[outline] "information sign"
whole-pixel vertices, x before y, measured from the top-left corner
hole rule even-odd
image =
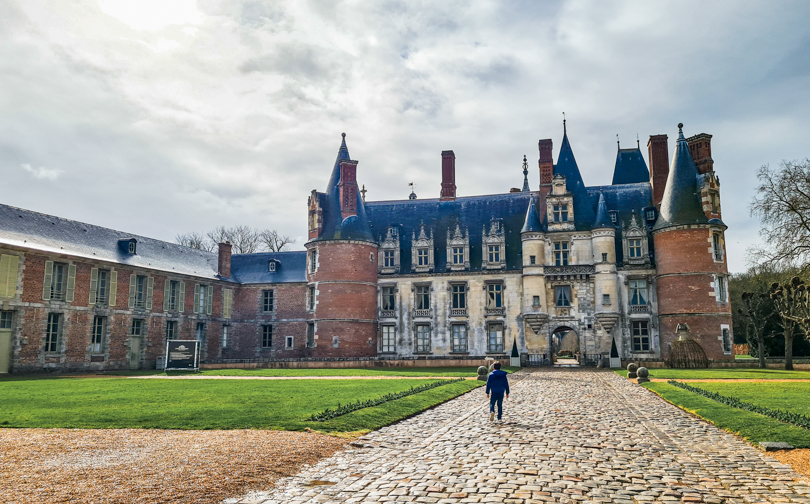
[[[198,356],[199,352],[199,341],[195,340],[169,340],[167,343],[165,371],[178,370],[197,370],[199,366]]]

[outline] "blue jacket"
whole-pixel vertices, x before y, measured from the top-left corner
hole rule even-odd
[[[509,394],[508,373],[502,370],[494,370],[488,375],[486,386],[486,394],[490,394],[490,391],[495,394],[503,394],[504,392],[508,395]]]

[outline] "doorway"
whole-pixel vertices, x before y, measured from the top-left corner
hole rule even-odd
[[[552,350],[555,362],[558,364],[578,364],[579,355],[580,353],[579,336],[575,330],[566,326],[556,328],[551,336]]]
[[[130,370],[136,370],[140,368],[140,359],[142,342],[142,338],[139,336],[130,336],[130,343],[129,366]]]
[[[12,347],[11,343],[12,339],[12,330],[13,312],[9,311],[0,311],[0,374],[8,373],[10,368]]]

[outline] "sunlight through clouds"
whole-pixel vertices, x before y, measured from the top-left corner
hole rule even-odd
[[[99,6],[103,12],[119,20],[134,29],[141,30],[156,30],[169,25],[201,24],[204,16],[196,9],[196,0],[98,0]]]

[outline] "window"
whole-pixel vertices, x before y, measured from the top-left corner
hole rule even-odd
[[[653,209],[647,209],[645,213],[646,213],[646,220],[651,222],[655,220],[655,210]]]
[[[147,276],[137,275],[136,277],[135,300],[134,308],[144,308],[146,303],[146,296]],[[201,297],[202,300],[202,294]]]
[[[554,222],[568,222],[568,204],[561,204],[559,205],[553,205],[553,218]]]
[[[167,307],[169,311],[177,311],[178,307],[178,300],[180,287],[178,281],[170,281],[168,289],[168,300]]]
[[[536,308],[539,307],[540,307],[540,296],[533,296],[532,301],[532,306]]]
[[[426,285],[416,286],[416,310],[425,310],[430,309],[430,286]]]
[[[139,319],[133,319],[132,321],[131,330],[130,334],[133,336],[141,336],[142,334],[143,324],[143,320]]]
[[[293,336],[286,336],[285,341],[285,348],[288,349],[292,349],[293,347],[293,343],[294,341]]]
[[[166,321],[165,332],[166,340],[173,340],[177,339],[177,321]]]
[[[12,329],[12,318],[13,312],[9,311],[2,311],[0,314],[0,329]]]
[[[647,284],[646,280],[629,280],[630,294],[630,305],[635,306],[647,305]]]
[[[207,286],[203,285],[199,285],[199,290],[198,303],[196,308],[195,313],[199,313],[202,314],[206,313],[206,307],[208,291]]]
[[[391,353],[395,352],[395,327],[392,325],[382,325],[382,331],[381,346],[380,351],[384,353]]]
[[[493,323],[488,325],[488,352],[503,352],[504,348],[503,335],[503,324],[499,323]]]
[[[711,210],[711,213],[716,214],[720,213],[719,212],[719,196],[718,194],[714,192],[710,192],[709,194]]]
[[[487,285],[487,308],[503,308],[503,284],[499,283],[491,283]]]
[[[61,314],[57,313],[49,313],[46,330],[45,347],[45,352],[54,353],[59,351],[58,345],[61,326]]]
[[[568,266],[569,250],[569,242],[554,242],[554,248],[555,266]]]
[[[722,330],[722,340],[723,350],[725,354],[730,354],[732,351],[732,341],[729,328],[723,326]]]
[[[381,288],[382,302],[382,310],[395,310],[395,287],[391,286],[386,286]]]
[[[307,348],[315,348],[315,326],[314,322],[308,322],[307,327]]]
[[[603,253],[601,254],[602,260],[602,262],[607,262],[608,260],[608,255],[607,253]]]
[[[721,243],[721,237],[720,233],[713,233],[712,238],[714,257],[715,261],[723,261],[723,251]]]
[[[500,245],[488,245],[488,263],[498,263],[501,261],[500,256],[501,256]]]
[[[53,271],[51,285],[51,300],[56,300],[60,301],[65,299],[67,280],[67,265],[62,263],[53,263]]]
[[[650,350],[649,333],[649,323],[646,321],[632,321],[633,349],[634,352],[646,352]]]
[[[195,338],[201,343],[201,347],[205,337],[206,324],[201,322],[196,323]]]
[[[629,252],[630,258],[642,258],[642,242],[640,238],[629,238],[628,240]]]
[[[272,348],[273,325],[261,325],[262,333],[262,348]]]
[[[384,260],[383,264],[385,268],[395,268],[395,255],[393,250],[386,250],[383,252],[384,256]]]
[[[229,338],[230,326],[226,325],[222,325],[221,348],[228,348]]]
[[[417,252],[417,265],[420,266],[429,266],[428,250],[426,249],[418,249]]]
[[[103,350],[103,344],[106,321],[106,317],[96,316],[94,318],[91,339],[91,344],[90,353],[101,353]]]
[[[616,211],[609,211],[609,213],[610,219],[613,224],[616,224],[618,219]]]
[[[430,325],[416,325],[416,352],[420,352],[424,353],[432,351],[431,350],[430,329]]]
[[[271,260],[271,261],[268,262],[268,271],[271,272],[275,272],[276,270],[276,262]]]
[[[460,324],[452,324],[452,352],[467,352],[467,329],[466,325]]]
[[[452,284],[451,288],[452,298],[452,309],[466,309],[466,284]]]
[[[131,254],[135,254],[136,252],[136,242],[131,240],[128,246],[128,252]]]
[[[727,303],[727,297],[725,277],[721,276],[717,276],[715,281],[716,285],[717,298],[720,303]]]
[[[460,265],[464,264],[464,247],[453,247],[452,251],[453,253],[453,264]]]
[[[307,291],[307,309],[314,312],[316,303],[316,291],[315,286],[308,286]]]
[[[107,270],[99,269],[97,272],[97,279],[95,297],[96,304],[105,305],[108,303],[110,286],[109,283],[110,272]]]
[[[610,294],[603,294],[602,299],[602,304],[605,305],[611,305]]]
[[[274,302],[274,290],[263,290],[262,293],[262,310],[266,313],[273,312],[275,307]]]
[[[369,257],[370,257],[370,262],[373,263],[374,261],[374,253],[372,252]]]
[[[561,307],[570,307],[570,286],[557,286],[556,289],[556,306]]]
[[[310,272],[314,272],[316,271],[317,263],[317,251],[314,249],[312,249],[309,254],[309,270]]]
[[[530,263],[531,265],[535,265],[536,263],[536,256],[532,255],[530,257]]]

